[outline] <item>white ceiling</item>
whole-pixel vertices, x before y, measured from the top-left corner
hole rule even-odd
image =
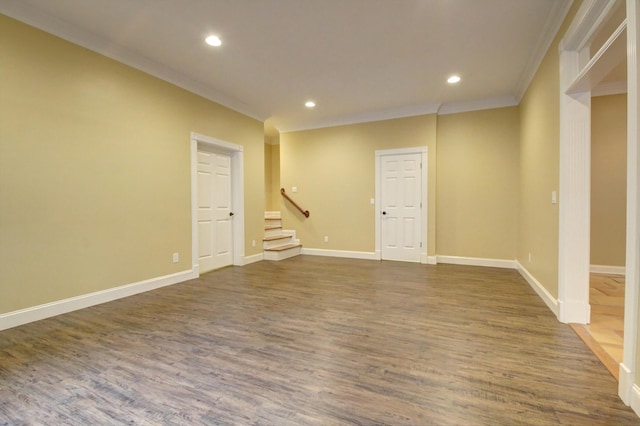
[[[252,117],[265,120],[281,132],[435,112],[443,113],[517,104],[571,4],[569,0],[130,0],[0,0],[0,12],[150,73]],[[211,48],[202,41],[208,34],[217,34],[223,41],[221,48]],[[459,73],[463,79],[457,86],[447,85],[446,78],[453,73]],[[311,98],[318,104],[312,111],[302,105]]]

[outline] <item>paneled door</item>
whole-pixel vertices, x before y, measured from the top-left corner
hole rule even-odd
[[[408,154],[386,155],[380,156],[381,184],[381,213],[381,256],[383,260],[390,260],[414,262],[420,262],[421,252],[421,222],[420,217],[422,209],[422,181],[421,154],[416,153]]]
[[[198,262],[200,274],[201,273],[233,264],[233,252],[232,248],[233,236],[233,229],[232,222],[233,218],[231,194],[231,157],[225,154],[213,152],[199,148],[197,154],[198,204]]]

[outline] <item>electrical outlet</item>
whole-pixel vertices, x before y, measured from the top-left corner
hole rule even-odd
[[[174,263],[178,263],[179,261],[179,253],[173,253],[173,258],[172,256],[173,262]]]
[[[329,242],[329,238],[328,236],[324,236],[324,242],[327,243]]]
[[[532,258],[532,256],[530,252],[528,255],[528,262],[531,262]]]
[[[256,240],[252,240],[252,247],[255,247],[256,245]]]

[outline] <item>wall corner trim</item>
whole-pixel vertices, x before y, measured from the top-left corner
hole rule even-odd
[[[630,405],[640,417],[640,394],[637,390],[637,385],[634,385],[634,373],[622,362],[619,366],[619,381],[618,394],[621,399],[626,405]]]
[[[103,290],[44,304],[11,312],[0,314],[0,331],[66,313],[97,305],[141,293],[193,279],[198,278],[198,274],[197,270],[188,270],[180,272]]]

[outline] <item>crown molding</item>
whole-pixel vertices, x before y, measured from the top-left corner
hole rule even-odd
[[[258,111],[233,97],[218,91],[203,82],[186,77],[183,73],[145,57],[109,40],[78,28],[63,20],[59,19],[35,9],[23,3],[24,2],[0,2],[0,13],[43,31],[107,57],[160,79],[240,113],[263,122],[269,115],[263,111]]]
[[[482,110],[493,109],[515,106],[519,104],[518,100],[513,96],[505,96],[492,98],[488,98],[474,101],[468,101],[443,104],[438,111],[438,115],[445,115]]]
[[[361,113],[339,116],[302,123],[299,125],[281,125],[277,127],[279,132],[284,133],[347,125],[378,121],[422,115],[436,114],[441,104],[433,103],[400,108],[391,109]]]
[[[522,98],[534,77],[548,50],[549,49],[573,3],[573,0],[555,1],[553,6],[541,31],[540,36],[531,56],[516,86],[515,90],[516,98],[519,102]]]

